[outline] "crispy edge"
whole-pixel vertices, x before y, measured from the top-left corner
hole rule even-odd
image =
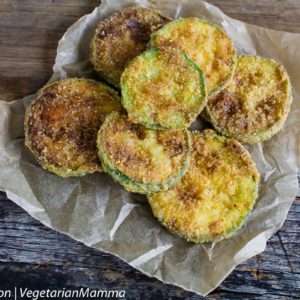
[[[151,129],[160,130],[167,130],[171,129],[175,130],[182,129],[189,127],[191,123],[195,121],[197,117],[205,107],[208,100],[207,94],[207,90],[205,80],[205,76],[203,72],[193,60],[189,56],[182,52],[178,51],[187,62],[189,66],[190,66],[197,72],[199,76],[201,95],[204,95],[199,106],[198,112],[191,116],[189,121],[183,126],[178,125],[170,126],[160,124],[160,123],[144,121],[143,115],[134,112],[134,117],[131,121],[136,123],[135,119],[139,119],[139,124],[141,124],[147,128]],[[122,96],[121,100],[123,107],[127,110],[129,117],[133,112],[129,112],[127,103],[132,102],[129,96],[128,90],[131,87],[127,87],[125,82],[126,80],[126,74],[125,70],[121,77],[121,92]],[[126,69],[129,69],[135,62],[137,59],[142,58],[149,53],[153,53],[153,55],[158,54],[160,50],[156,48],[152,48],[133,59],[128,65]]]
[[[191,141],[191,137],[188,130],[185,130],[185,137],[187,146],[185,159],[183,164],[178,173],[169,179],[164,183],[141,183],[130,178],[126,175],[117,169],[114,164],[105,153],[104,144],[102,139],[104,130],[110,121],[119,116],[119,112],[113,112],[107,116],[105,120],[98,133],[97,143],[98,147],[98,154],[102,164],[104,171],[108,173],[128,191],[133,192],[144,194],[166,190],[175,184],[186,172],[189,166],[190,161]]]
[[[31,140],[29,136],[29,115],[34,105],[38,98],[42,95],[44,91],[53,86],[60,83],[62,81],[67,81],[71,83],[71,84],[75,84],[79,81],[83,81],[88,82],[95,83],[102,86],[106,90],[112,91],[116,99],[120,100],[117,94],[118,93],[106,85],[100,82],[91,79],[79,78],[66,78],[68,79],[57,80],[53,82],[47,84],[37,91],[37,98],[32,101],[27,108],[25,112],[24,123],[24,127],[25,139],[24,143],[26,147],[30,150],[42,168],[49,171],[54,173],[59,176],[64,177],[77,177],[86,175],[91,174],[97,172],[101,172],[104,170],[100,162],[99,169],[91,170],[86,169],[84,171],[79,168],[77,170],[73,170],[69,168],[65,167],[57,167],[53,165],[47,161],[41,158],[39,154],[31,144]]]
[[[165,220],[158,217],[155,210],[152,205],[152,198],[155,197],[155,193],[148,194],[147,198],[153,214],[164,227],[170,232],[190,242],[201,243],[218,242],[224,239],[227,239],[236,234],[239,229],[245,224],[249,215],[252,211],[257,199],[258,195],[258,191],[259,185],[260,175],[257,170],[254,162],[251,157],[250,153],[244,148],[240,142],[232,138],[226,138],[235,144],[241,150],[241,154],[242,158],[246,165],[253,169],[254,172],[253,177],[255,186],[254,187],[254,192],[253,203],[252,207],[241,221],[232,225],[227,231],[222,234],[215,236],[197,236],[193,235],[187,236],[187,234],[181,230],[171,224]],[[218,133],[211,129],[207,129],[202,132],[196,131],[191,132],[194,139],[194,135],[212,135],[214,139],[214,137],[218,137]]]
[[[217,85],[215,89],[208,93],[207,97],[209,99],[214,97],[222,91],[228,86],[234,75],[235,69],[236,69],[237,59],[237,52],[236,48],[235,48],[232,40],[228,35],[224,29],[219,26],[215,24],[199,18],[195,17],[190,17],[186,18],[180,18],[172,21],[168,23],[163,26],[158,30],[156,32],[152,33],[149,44],[149,48],[156,48],[157,46],[154,41],[156,36],[161,32],[162,32],[168,28],[169,26],[174,25],[171,23],[179,23],[185,20],[186,19],[194,19],[202,23],[208,24],[225,33],[227,37],[232,44],[233,54],[231,68],[231,70],[229,74],[225,80],[224,78],[224,83]],[[201,69],[196,63],[195,64]]]
[[[103,52],[102,55],[97,55],[94,53],[96,48],[97,48],[97,40],[96,36],[99,29],[98,29],[102,24],[104,25],[109,24],[114,20],[111,20],[111,18],[115,18],[117,13],[121,13],[122,14],[121,18],[124,19],[124,13],[131,10],[135,11],[138,10],[143,11],[143,14],[147,13],[150,14],[155,14],[162,19],[162,24],[158,28],[162,27],[165,24],[172,20],[171,18],[166,16],[162,15],[160,11],[156,9],[150,8],[146,8],[135,6],[130,6],[123,8],[120,12],[116,11],[104,19],[99,22],[95,30],[94,34],[90,43],[90,56],[89,54],[90,59],[89,59],[94,68],[108,83],[113,85],[114,87],[119,88],[120,86],[120,77],[119,80],[115,80],[115,78],[111,78],[106,74],[109,73],[103,70],[103,69],[98,67],[96,62],[99,60],[98,56],[103,56]],[[147,45],[149,42],[145,44],[145,50],[147,50]],[[150,37],[153,32],[149,35],[149,39],[150,41]],[[132,57],[130,60],[133,59]]]
[[[287,81],[288,89],[288,96],[284,102],[284,113],[281,119],[270,127],[266,129],[260,130],[254,133],[245,133],[233,132],[226,129],[222,127],[218,126],[218,122],[215,120],[207,105],[206,106],[203,112],[202,117],[213,125],[214,129],[218,131],[222,135],[234,138],[243,143],[252,145],[266,141],[270,139],[279,132],[282,128],[285,122],[290,111],[291,105],[293,101],[292,90],[290,79],[287,72],[283,66],[273,59],[268,59],[270,63],[278,67],[280,71],[285,77]],[[238,57],[246,57],[252,55],[241,55]]]

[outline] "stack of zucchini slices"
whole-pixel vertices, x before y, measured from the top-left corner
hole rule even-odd
[[[284,68],[275,61],[255,56],[238,56],[231,39],[223,29],[206,21],[192,17],[172,21],[155,10],[133,7],[129,7],[108,17],[99,23],[91,44],[91,62],[104,80],[121,89],[121,98],[107,85],[83,79],[68,79],[46,87],[28,109],[25,120],[26,144],[38,158],[44,168],[63,176],[77,176],[103,170],[109,174],[128,191],[146,194],[153,213],[161,223],[172,232],[190,241],[198,243],[217,241],[229,237],[241,227],[255,203],[258,194],[259,174],[250,155],[240,142],[253,144],[269,139],[282,128],[292,101],[290,81]],[[190,131],[189,127],[200,114],[214,126],[215,130]]]

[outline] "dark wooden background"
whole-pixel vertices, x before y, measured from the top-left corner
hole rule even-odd
[[[89,248],[63,235],[46,228],[5,197],[5,193],[0,193],[0,289],[11,289],[16,285],[34,289],[53,288],[51,289],[66,288],[76,289],[81,287],[123,289],[127,290],[127,299],[201,299],[201,297],[171,285],[167,285],[148,277],[112,256]],[[100,0],[0,0],[0,99],[8,101],[34,92],[44,84],[51,75],[58,41],[68,27],[81,16],[92,11],[95,6],[99,5]],[[283,228],[269,241],[265,252],[240,265],[208,298],[213,299],[300,299],[300,220],[300,193],[298,193]],[[279,30],[300,32],[300,0],[211,0],[210,2],[218,6],[231,16],[247,22]]]

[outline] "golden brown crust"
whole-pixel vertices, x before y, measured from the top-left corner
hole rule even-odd
[[[44,167],[62,176],[75,176],[102,170],[101,164],[98,158],[96,143],[97,133],[107,114],[121,107],[117,94],[112,90],[106,86],[91,80],[77,79],[67,79],[55,82],[43,88],[40,92],[37,99],[32,102],[27,111],[25,120],[26,140],[26,144],[32,151]]]
[[[148,129],[141,125],[130,122],[126,115],[119,115],[111,119],[102,130],[102,134],[101,138],[105,154],[107,158],[118,171],[135,181],[148,184],[159,183],[164,184],[173,176],[178,174],[185,162],[189,147],[185,131],[156,131]]]
[[[169,19],[161,15],[156,10],[137,7],[127,7],[121,11],[113,13],[113,14],[98,24],[91,45],[91,61],[97,71],[109,82],[118,87],[121,74],[129,61],[146,50],[148,42],[152,33],[169,21]]]
[[[237,66],[233,79],[225,90],[215,97],[209,100],[207,106],[207,110],[213,123],[220,131],[239,139],[243,142],[251,142],[255,140],[250,135],[256,135],[256,140],[269,138],[279,130],[288,113],[291,100],[289,79],[287,74],[281,65],[272,60],[262,58],[255,56],[239,56]]]
[[[122,103],[128,113],[130,120],[135,123],[139,123],[149,128],[170,129],[180,129],[188,127],[192,121],[194,121],[205,105],[207,101],[204,77],[202,72],[195,63],[191,60],[182,52],[174,49],[150,49],[134,59],[126,68],[121,77],[122,95]]]
[[[193,17],[174,20],[174,21],[169,23],[152,35],[151,42],[152,46],[161,48],[168,47],[179,49],[189,55],[202,70],[205,74],[208,94],[212,96],[216,94],[226,86],[232,77],[236,61],[236,51],[231,40],[224,30],[215,25],[203,20]]]
[[[229,139],[218,135],[212,130],[206,130],[202,133],[192,132],[193,142],[190,165],[187,173],[168,191],[151,194],[148,198],[154,214],[159,220],[164,225],[172,232],[192,241],[197,242],[215,241],[227,237],[239,228],[254,205],[257,194],[257,188],[259,180],[259,176],[254,163],[249,154],[240,143],[233,139]]]

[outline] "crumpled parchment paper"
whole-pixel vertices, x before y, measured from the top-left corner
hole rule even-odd
[[[96,174],[78,178],[61,178],[42,169],[24,146],[23,120],[25,108],[35,95],[8,103],[0,100],[0,189],[6,192],[8,197],[45,225],[97,249],[112,253],[148,275],[154,276],[167,283],[171,283],[203,295],[208,293],[218,286],[236,265],[263,251],[269,238],[282,226],[297,190],[297,141],[299,137],[300,119],[300,35],[274,31],[246,24],[228,17],[217,8],[200,0],[191,1],[177,0],[149,1],[145,0],[104,0],[101,5],[90,14],[83,17],[70,27],[59,42],[53,76],[50,80],[76,76],[85,77],[91,76],[92,70],[88,62],[89,43],[97,22],[114,11],[130,4],[135,4],[145,7],[154,6],[172,18],[196,16],[223,26],[232,38],[239,52],[259,55],[276,59],[284,65],[290,74],[293,90],[294,100],[291,111],[283,130],[268,142],[248,147],[262,176],[258,201],[243,228],[233,237],[215,244],[199,245],[187,242],[167,232],[154,218],[145,199],[126,192],[106,174]]]

